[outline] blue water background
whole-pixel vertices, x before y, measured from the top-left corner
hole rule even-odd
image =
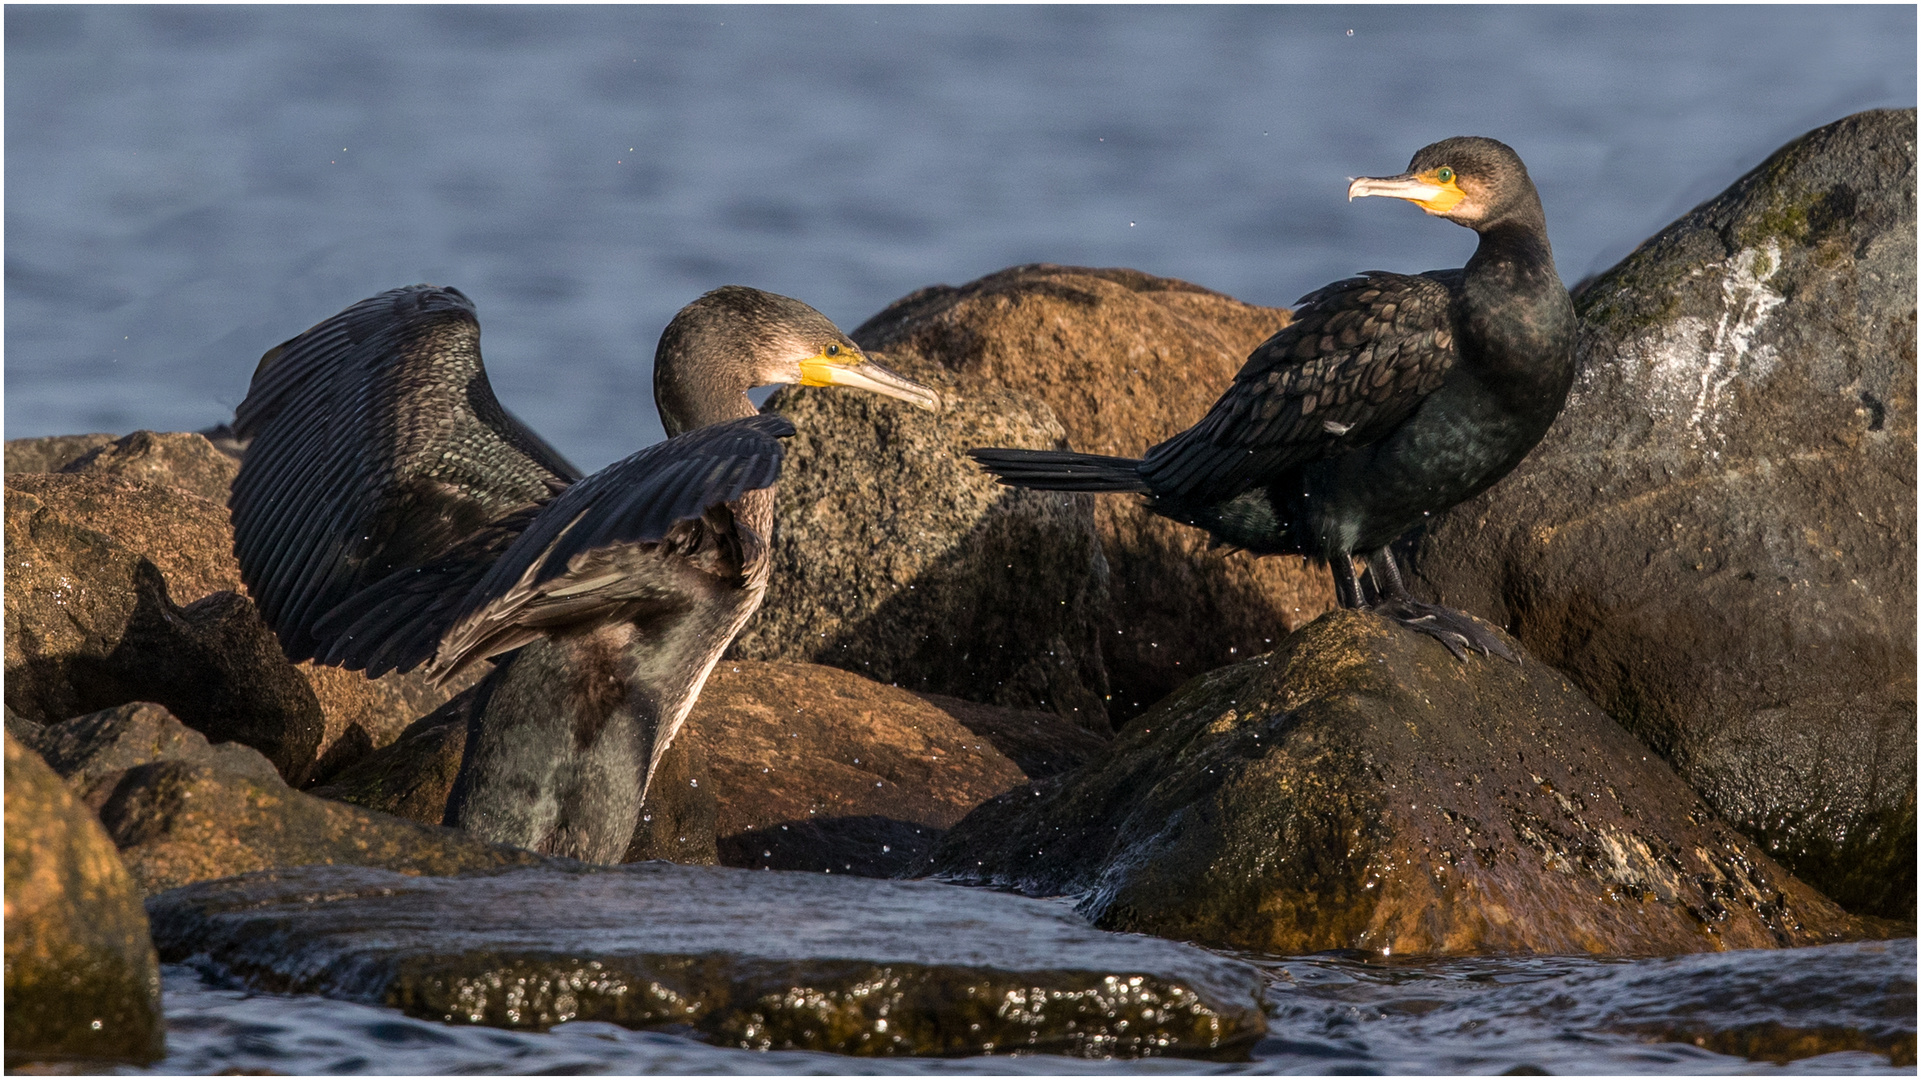
[[[579,464],[593,469],[661,436],[649,393],[653,343],[674,309],[710,287],[737,281],[805,298],[849,329],[907,291],[1031,261],[1130,266],[1276,305],[1357,269],[1456,266],[1472,248],[1472,234],[1385,200],[1343,202],[1348,176],[1397,173],[1419,145],[1452,134],[1490,134],[1517,147],[1542,190],[1561,273],[1570,283],[1605,266],[1801,132],[1862,108],[1916,103],[1916,14],[1913,6],[1707,7],[47,7],[8,5],[5,14],[5,436],[204,427],[229,417],[261,352],[365,295],[417,280],[460,286],[480,305],[488,364],[500,397]]]

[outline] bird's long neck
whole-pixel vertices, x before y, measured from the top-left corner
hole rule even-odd
[[[670,436],[718,423],[755,416],[758,411],[746,394],[747,387],[732,385],[713,378],[710,373],[685,372],[657,367],[655,382],[656,405],[665,431]]]
[[[1550,419],[1564,397],[1571,377],[1575,319],[1569,296],[1557,273],[1538,203],[1480,231],[1480,244],[1464,270],[1464,315],[1459,328],[1475,347],[1471,350],[1483,379],[1516,407],[1543,413]]]
[[[1559,280],[1555,272],[1552,252],[1540,210],[1534,209],[1532,213],[1517,214],[1480,231],[1477,249],[1465,268],[1470,276],[1483,268],[1502,266],[1522,267],[1537,271],[1543,268],[1558,286]]]

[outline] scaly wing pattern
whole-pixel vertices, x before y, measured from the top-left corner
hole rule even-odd
[[[1428,395],[1437,390],[1457,357],[1450,318],[1450,291],[1443,275],[1406,275],[1374,271],[1324,287],[1302,298],[1291,323],[1254,350],[1229,389],[1198,424],[1148,451],[1139,471],[1158,497],[1203,504],[1224,502],[1292,467],[1376,440],[1397,425]]]

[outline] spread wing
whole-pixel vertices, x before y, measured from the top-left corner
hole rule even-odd
[[[784,440],[796,431],[786,418],[769,414],[699,428],[651,446],[578,483],[547,504],[513,540],[461,602],[435,658],[432,669],[444,680],[467,664],[518,647],[565,625],[635,620],[681,612],[719,589],[741,587],[753,564],[765,556],[766,540],[734,517],[728,506],[747,492],[772,486],[778,478]]]
[[[1302,298],[1291,323],[1254,350],[1231,386],[1197,425],[1150,449],[1138,471],[1159,495],[1208,504],[1229,499],[1289,468],[1379,439],[1406,418],[1423,398],[1437,390],[1456,358],[1446,274],[1414,276],[1375,271],[1332,284]]]
[[[235,417],[235,435],[252,439],[230,496],[236,552],[247,588],[292,660],[331,655],[335,662],[364,661],[369,651],[335,641],[322,621],[332,609],[395,574],[429,566],[438,587],[409,593],[418,608],[444,607],[467,590],[538,508],[579,476],[576,470],[499,405],[485,376],[473,304],[458,290],[421,285],[392,290],[362,301],[266,354]]]

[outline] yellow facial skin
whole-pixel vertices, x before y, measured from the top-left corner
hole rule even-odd
[[[800,362],[801,386],[841,386],[859,389],[906,401],[931,411],[940,411],[942,403],[937,392],[907,379],[870,360],[857,350],[839,344],[830,344]]]
[[[1362,177],[1354,180],[1348,189],[1348,197],[1385,196],[1399,198],[1412,202],[1431,215],[1445,215],[1456,208],[1467,196],[1458,184],[1458,178],[1450,167],[1442,166],[1419,173],[1385,178]]]
[[[834,385],[834,374],[836,370],[861,365],[867,362],[866,357],[860,352],[838,344],[831,344],[821,348],[817,353],[799,362],[802,376],[800,385],[814,387]]]

